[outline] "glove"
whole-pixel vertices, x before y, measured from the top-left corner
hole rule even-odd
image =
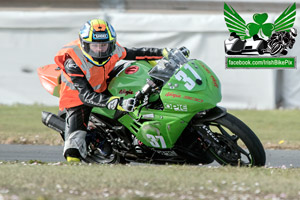
[[[166,58],[167,59],[168,59],[169,51],[172,50],[168,48],[164,48],[162,51],[162,56]]]
[[[171,48],[172,49],[168,48],[164,48],[162,51],[162,54],[167,60],[169,56],[169,52],[171,51],[175,51],[177,49]],[[187,48],[183,46],[184,47],[180,47],[179,50],[183,53],[186,58],[188,58],[190,54],[190,52]]]
[[[123,99],[123,97],[112,96],[108,101],[106,105],[108,109],[114,110],[118,109],[117,110],[128,112],[133,112],[135,108],[136,104],[136,99],[134,98]]]
[[[183,46],[184,47],[180,47],[179,49],[185,56],[187,59],[190,55],[190,52],[188,48],[187,50],[187,48]]]

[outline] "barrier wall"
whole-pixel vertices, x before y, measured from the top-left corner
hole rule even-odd
[[[224,40],[228,38],[229,33],[225,24],[223,13],[203,14],[158,14],[124,13],[101,10],[97,12],[66,12],[50,11],[46,12],[6,11],[0,12],[1,19],[0,24],[1,51],[0,98],[0,104],[23,103],[27,104],[40,103],[48,105],[57,105],[58,99],[47,93],[40,84],[36,71],[38,67],[49,64],[54,63],[53,58],[58,50],[65,44],[78,37],[78,30],[85,21],[97,17],[107,19],[117,31],[119,43],[126,47],[176,47],[185,46],[191,50],[191,58],[201,59],[213,69],[221,81],[222,85],[223,98],[220,105],[230,108],[241,109],[249,108],[262,109],[273,109],[279,106],[289,108],[300,107],[300,70],[270,70],[265,69],[257,70],[225,69]],[[300,47],[297,37],[294,49],[290,51],[289,56],[299,56]],[[240,13],[246,22],[251,22],[253,13]],[[272,23],[281,13],[269,13],[269,19]],[[299,17],[296,18],[295,26],[299,30]]]

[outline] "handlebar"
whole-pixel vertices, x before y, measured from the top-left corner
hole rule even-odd
[[[137,101],[141,101],[144,97],[146,95],[153,89],[157,86],[156,85],[152,80],[148,79],[147,80],[147,81],[143,88],[136,93],[135,98]]]

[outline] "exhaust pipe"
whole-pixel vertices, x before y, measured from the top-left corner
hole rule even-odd
[[[44,111],[42,111],[42,120],[43,124],[44,124],[50,128],[58,132],[59,132],[63,139],[64,139],[65,124],[65,120],[58,116],[52,113]]]

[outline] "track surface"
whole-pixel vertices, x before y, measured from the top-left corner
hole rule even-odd
[[[57,146],[35,145],[14,145],[0,144],[0,161],[22,161],[37,160],[45,162],[58,162],[65,161],[64,157],[62,156],[63,146]],[[269,167],[285,167],[289,168],[294,167],[300,168],[300,150],[266,150],[267,161],[266,164]],[[215,162],[210,165],[219,166]]]

